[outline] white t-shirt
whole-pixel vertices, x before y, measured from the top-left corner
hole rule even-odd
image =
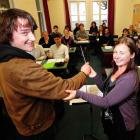
[[[63,44],[62,44],[58,47],[57,48],[56,44],[55,44],[51,46],[50,49],[53,55],[53,58],[56,59],[62,59],[62,58],[70,60],[69,59],[69,51],[67,46]]]

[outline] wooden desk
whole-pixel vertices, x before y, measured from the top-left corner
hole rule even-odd
[[[113,53],[113,46],[111,49],[111,47],[107,49],[105,48],[107,47],[101,47],[102,52],[103,56],[103,66],[106,68],[111,68],[112,67]]]

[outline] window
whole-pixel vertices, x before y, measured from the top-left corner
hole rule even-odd
[[[86,8],[84,0],[83,2],[81,1],[77,1],[79,2],[70,2],[70,8],[71,22],[72,27],[75,27],[75,23],[81,23],[85,24],[86,22]]]
[[[108,20],[108,0],[68,0],[69,4],[70,17],[71,21],[71,26],[73,30],[75,27],[75,23],[83,23],[85,25],[85,29],[88,30],[92,21],[95,21],[97,23],[97,27],[98,26],[103,23],[105,23],[107,26]]]
[[[103,23],[105,23],[107,26],[108,21],[107,23],[108,17],[108,5],[107,0],[96,0],[98,1],[93,1],[92,3],[93,15],[93,19],[97,24],[98,26]]]

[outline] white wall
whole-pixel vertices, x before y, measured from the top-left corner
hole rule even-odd
[[[140,0],[132,0],[133,4],[140,4]]]
[[[54,25],[58,25],[59,27],[59,31],[62,33],[64,29],[66,22],[65,21],[64,2],[63,0],[48,0],[48,4],[50,16],[51,23],[52,29]]]
[[[123,27],[124,29],[125,27],[128,28],[130,24],[131,25],[132,24],[133,14],[133,5],[132,1],[134,0],[115,0],[115,20],[114,24],[115,23],[114,27],[115,29],[115,34],[120,35],[122,34]]]
[[[114,21],[115,25],[114,26],[115,30],[115,34],[120,35],[122,34],[123,27],[124,29],[125,27],[128,28],[130,24],[131,25],[133,22],[133,6],[136,4],[140,4],[140,0],[115,0],[115,23]]]

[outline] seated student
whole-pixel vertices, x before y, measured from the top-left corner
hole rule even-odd
[[[91,34],[95,36],[97,36],[98,30],[98,28],[95,21],[92,21],[89,32],[89,34]]]
[[[50,35],[50,40],[51,44],[55,44],[54,39],[55,35],[59,33],[61,36],[61,32],[60,34],[58,25],[54,25],[53,27],[53,31]]]
[[[137,31],[134,27],[134,25],[130,25],[129,27],[129,31],[130,37],[133,37],[138,35],[137,32]]]
[[[43,31],[45,32],[42,32],[42,37],[40,39],[38,44],[41,45],[42,45],[43,48],[48,48],[52,45],[50,41],[49,36],[47,31]]]
[[[114,46],[114,42],[113,35],[111,35],[111,34],[108,27],[105,27],[103,35],[99,37],[99,42],[100,46]]]
[[[65,29],[68,30],[69,34],[69,36],[73,38],[74,40],[74,35],[72,31],[71,30],[69,25],[66,25],[64,31]]]
[[[80,28],[76,33],[76,38],[78,41],[82,41],[87,40],[89,39],[88,35],[85,30],[84,28],[84,24],[82,23],[80,23],[79,28]]]
[[[98,37],[103,35],[104,29],[103,25],[99,25],[98,34],[97,32]]]
[[[44,50],[42,46],[37,44],[36,44],[34,49],[30,52],[28,53],[34,56],[36,60],[42,60],[46,59],[46,55]]]
[[[77,23],[76,22],[75,27],[73,31],[74,36],[76,36],[76,33],[79,29],[79,23]]]
[[[106,28],[107,27],[106,22],[107,21],[103,21],[102,24],[103,28]]]
[[[122,32],[122,37],[130,37],[129,30],[130,29],[124,28]]]
[[[73,47],[74,45],[74,41],[72,37],[70,36],[69,31],[70,30],[65,29],[64,32],[64,36],[62,38],[62,43],[68,47]]]
[[[67,62],[69,61],[69,54],[68,47],[65,45],[61,43],[61,36],[59,33],[54,36],[54,40],[55,44],[53,44],[50,48],[50,50],[52,54],[53,55],[49,57],[51,58],[58,59],[56,58],[60,59],[64,58],[64,61]]]

